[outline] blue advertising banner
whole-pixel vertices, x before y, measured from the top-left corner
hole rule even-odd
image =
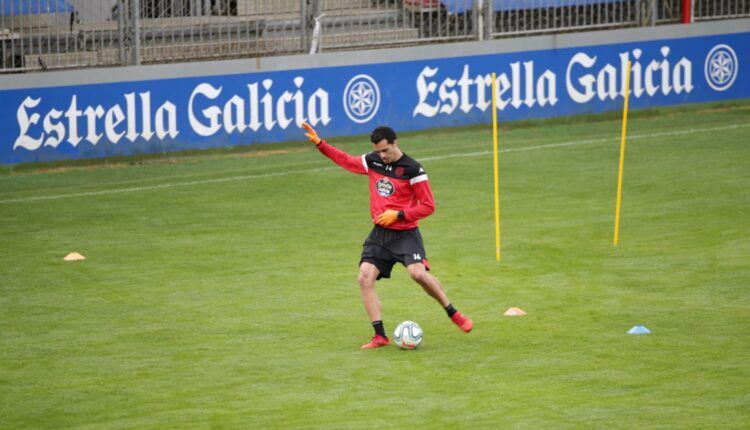
[[[387,124],[399,131],[487,123],[491,115],[491,72],[497,73],[497,100],[500,121],[562,116],[622,109],[627,61],[632,62],[630,107],[634,108],[750,98],[750,32],[724,35],[521,52],[377,64],[267,72],[0,91],[0,160],[3,164],[174,151],[303,139],[298,125],[307,120],[325,137],[368,133],[377,125]]]

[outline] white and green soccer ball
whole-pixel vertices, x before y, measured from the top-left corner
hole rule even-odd
[[[408,349],[408,350],[417,348],[423,340],[423,333],[421,327],[416,322],[408,321],[404,321],[397,326],[394,332],[394,340],[397,346],[402,349]]]

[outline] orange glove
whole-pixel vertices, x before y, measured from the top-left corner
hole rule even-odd
[[[308,133],[305,133],[305,135],[308,139],[308,140],[316,145],[318,145],[321,143],[322,139],[318,137],[317,133],[316,132],[313,128],[312,126],[305,122],[306,123],[302,123],[302,127],[306,129]]]
[[[389,209],[378,215],[375,221],[378,225],[385,227],[389,226],[395,222],[399,219],[399,211]]]

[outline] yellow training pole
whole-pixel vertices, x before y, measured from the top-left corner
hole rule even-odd
[[[496,261],[500,261],[501,257],[500,250],[501,238],[500,231],[500,205],[499,194],[498,141],[497,120],[496,93],[496,75],[493,71],[492,76],[492,114],[493,136],[494,180],[494,198],[495,222]]]
[[[624,161],[626,138],[629,95],[631,68],[631,64],[628,60],[626,68],[626,77],[624,98],[623,119],[621,137],[619,165],[617,188],[616,207],[614,234],[614,246],[618,246],[619,240],[620,212],[621,208]]]

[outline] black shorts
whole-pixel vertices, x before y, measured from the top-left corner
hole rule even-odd
[[[416,263],[422,263],[429,271],[429,264],[426,258],[426,253],[421,235],[418,228],[403,230],[394,230],[381,227],[376,225],[364,243],[360,263],[367,262],[376,266],[380,272],[377,279],[390,277],[392,267],[397,261],[406,266]]]

